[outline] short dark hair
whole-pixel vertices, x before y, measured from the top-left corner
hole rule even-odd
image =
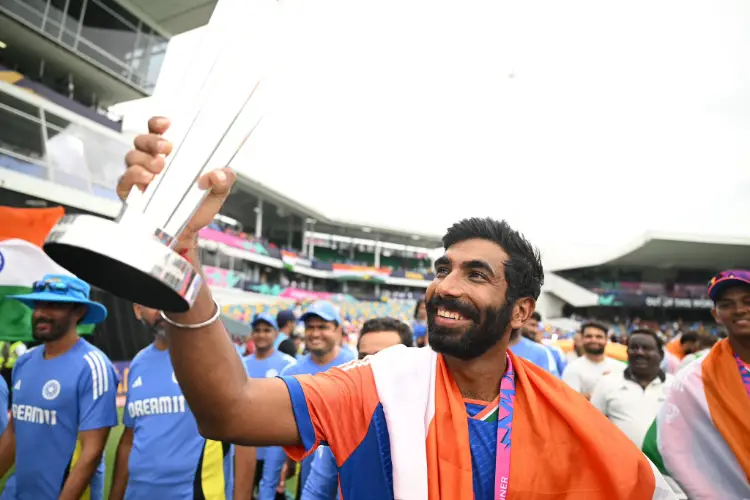
[[[542,320],[541,314],[536,311],[534,311],[530,317],[538,322],[541,322]]]
[[[717,336],[709,334],[700,334],[698,337],[698,344],[705,349],[713,347],[717,343],[719,339]]]
[[[607,336],[609,329],[607,326],[600,322],[596,321],[587,321],[581,325],[580,329],[580,333],[583,334],[584,330],[588,328],[595,328],[600,330]]]
[[[282,341],[277,348],[278,351],[284,354],[286,354],[294,358],[296,357],[297,351],[295,344],[291,338],[287,338]]]
[[[691,342],[698,342],[699,338],[697,332],[689,331],[681,334],[680,339],[680,344],[683,345],[686,343]]]
[[[442,238],[443,246],[446,250],[454,244],[471,239],[481,239],[491,241],[500,246],[510,257],[505,263],[505,278],[507,282],[506,302],[510,304],[523,297],[530,297],[536,300],[539,297],[544,280],[544,273],[540,253],[522,234],[515,230],[504,220],[500,221],[490,218],[468,218],[453,224]]]
[[[628,347],[631,339],[633,335],[639,334],[648,335],[654,338],[659,352],[663,357],[664,351],[664,343],[660,336],[653,330],[648,328],[640,328],[631,332],[628,341]]]
[[[408,347],[413,346],[413,336],[411,328],[405,323],[397,319],[390,317],[380,317],[368,320],[364,323],[359,334],[358,347],[362,337],[367,334],[373,332],[394,331],[398,333],[402,344]]]

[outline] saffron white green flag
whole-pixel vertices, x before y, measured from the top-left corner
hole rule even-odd
[[[48,257],[40,247],[20,239],[9,239],[0,242],[0,340],[29,342],[33,340],[31,333],[31,309],[16,300],[8,299],[7,296],[12,295],[30,293],[34,282],[40,280],[47,274],[55,274],[72,275]],[[91,333],[94,325],[86,325],[79,329],[79,333]]]
[[[711,350],[710,354],[695,361],[677,374],[663,406],[646,436],[643,445],[643,451],[661,471],[675,479],[689,499],[733,499],[742,500],[750,498],[749,470],[745,470],[742,464],[747,462],[748,423],[746,419],[750,409],[750,399],[746,393],[731,348],[726,340],[722,340]]]

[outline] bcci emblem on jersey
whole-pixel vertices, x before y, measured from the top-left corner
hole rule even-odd
[[[53,400],[59,396],[61,386],[59,381],[53,379],[48,381],[47,381],[43,387],[42,392],[43,397],[47,400]]]

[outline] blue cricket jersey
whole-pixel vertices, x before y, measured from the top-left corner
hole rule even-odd
[[[106,355],[83,339],[79,340],[66,354],[50,359],[44,359],[44,346],[37,347],[18,358],[12,377],[13,387],[13,399],[12,410],[16,441],[15,480],[18,500],[58,499],[69,474],[80,456],[79,432],[117,426],[116,394],[118,382],[117,373]],[[104,459],[101,460],[82,498],[101,500],[104,492]]]
[[[257,359],[255,353],[242,358],[248,375],[252,378],[272,378],[278,376],[287,366],[297,363],[294,358],[278,351],[274,350],[267,358],[260,360]],[[256,447],[257,460],[265,460],[265,455],[266,447]]]
[[[554,364],[554,359],[544,346],[528,339],[524,337],[521,337],[518,343],[510,347],[510,349],[515,355],[527,360],[552,373],[555,373],[556,367]]]
[[[199,433],[197,423],[187,404],[175,377],[168,350],[159,350],[152,344],[141,351],[132,361],[128,378],[129,384],[123,421],[125,426],[133,429],[133,443],[128,465],[129,475],[125,499],[144,499],[170,500],[177,499],[191,500],[195,498],[212,499],[232,498],[233,484],[233,448],[230,444],[205,439]]]

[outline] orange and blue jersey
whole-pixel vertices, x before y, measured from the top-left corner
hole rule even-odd
[[[343,500],[357,500],[363,498],[393,499],[393,474],[389,432],[383,407],[379,399],[372,369],[367,361],[360,361],[314,376],[281,376],[289,390],[302,445],[284,448],[293,459],[300,460],[311,455],[319,445],[328,445],[333,453],[339,473],[339,493]],[[475,500],[494,500],[499,406],[499,398],[492,402],[464,400],[469,432]]]
[[[117,375],[109,359],[101,351],[81,338],[72,348],[60,356],[44,360],[44,347],[40,346],[19,357],[12,376],[13,398],[12,410],[16,441],[15,480],[18,500],[33,500],[59,497],[69,473],[75,465],[81,453],[80,432],[116,426],[118,422],[116,406]],[[102,459],[82,497],[87,500],[102,499],[104,492],[104,463]]]
[[[268,447],[265,451],[265,458],[262,477],[260,482],[258,500],[273,500],[281,471],[286,457],[281,447]],[[309,354],[300,358],[296,364],[290,364],[281,372],[281,376],[313,375],[354,360],[356,357],[351,349],[340,348],[339,353],[335,359],[323,365],[315,363]],[[306,456],[300,466],[300,475],[297,487],[302,490],[310,472],[313,456]]]

